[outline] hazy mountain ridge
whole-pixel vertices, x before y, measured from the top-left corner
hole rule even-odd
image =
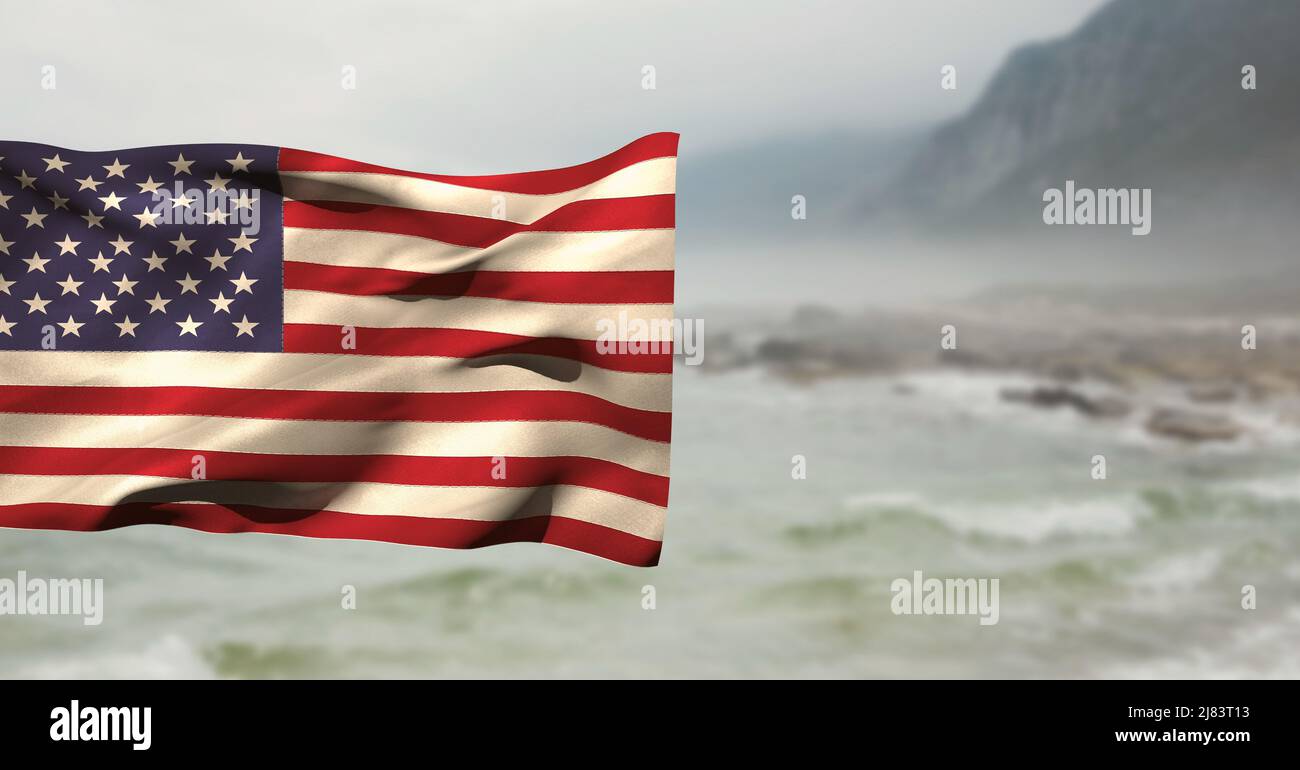
[[[1228,222],[1246,226],[1275,221],[1290,223],[1296,206],[1295,169],[1300,166],[1300,103],[1300,49],[1291,37],[1300,26],[1300,4],[1279,0],[1244,3],[1216,0],[1157,3],[1117,0],[1101,9],[1073,34],[1061,40],[1024,47],[1013,52],[970,112],[936,130],[912,157],[895,180],[892,203],[881,202],[882,209],[907,220],[948,225],[1036,225],[1043,190],[1073,178],[1082,187],[1153,187],[1158,213],[1165,221],[1203,217],[1210,209],[1226,215]],[[1241,89],[1241,67],[1249,63],[1258,69],[1258,90]]]

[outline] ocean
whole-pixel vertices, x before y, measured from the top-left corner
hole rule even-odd
[[[1300,433],[1272,413],[1234,406],[1256,429],[1239,441],[1190,445],[1150,437],[1137,422],[1098,421],[1067,410],[1036,410],[999,399],[1000,389],[1027,381],[1014,375],[937,371],[885,377],[845,377],[796,386],[754,369],[720,374],[683,367],[676,376],[672,494],[662,567],[638,570],[548,546],[517,544],[466,552],[258,535],[212,535],[152,525],[96,534],[0,530],[0,576],[103,578],[106,584],[103,625],[86,627],[78,617],[0,617],[0,677],[332,678],[337,677],[1029,677],[1297,677],[1300,642]],[[919,571],[936,578],[997,578],[1001,583],[999,621],[982,626],[973,615],[895,615],[890,583]],[[1107,458],[1107,479],[1093,479],[1091,457]],[[1256,608],[1242,607],[1244,587],[1253,585]],[[794,456],[806,461],[806,478],[793,478]],[[342,607],[346,586],[355,589],[356,609]]]

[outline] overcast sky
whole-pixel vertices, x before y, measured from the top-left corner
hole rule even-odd
[[[90,150],[193,141],[253,142],[309,148],[402,167],[455,173],[521,170],[582,162],[655,130],[683,132],[683,155],[792,134],[814,134],[836,129],[869,130],[926,124],[957,113],[973,100],[1011,47],[1067,33],[1103,0],[945,0],[730,2],[671,0],[643,3],[582,0],[483,2],[359,2],[83,3],[56,1],[5,5],[0,53],[3,136]],[[958,91],[939,90],[939,67],[958,66]],[[357,89],[348,92],[340,86],[342,66],[357,67]],[[57,89],[42,91],[42,65],[56,66]],[[657,90],[643,91],[641,68],[656,66]]]

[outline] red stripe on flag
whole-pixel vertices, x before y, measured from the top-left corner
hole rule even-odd
[[[518,355],[539,355],[571,360],[615,371],[670,374],[673,370],[672,353],[599,352],[596,341],[561,338],[540,338],[473,330],[422,328],[383,328],[355,327],[355,349],[343,349],[344,332],[340,326],[309,324],[286,324],[284,334],[285,351],[294,353],[350,354],[372,356],[424,356],[474,359]]]
[[[552,421],[592,423],[652,441],[668,442],[671,431],[671,413],[637,409],[612,403],[588,394],[559,391],[505,391],[445,393],[355,392],[245,389],[178,386],[142,387],[22,386],[0,386],[0,413],[103,415],[195,415],[236,418],[368,422],[451,422]]]
[[[463,486],[517,488],[559,485],[577,486],[604,491],[667,507],[669,478],[639,471],[607,460],[573,456],[539,457],[503,457],[506,479],[494,478],[498,457],[430,457],[387,455],[289,455],[215,451],[195,449],[22,447],[0,446],[0,474],[63,476],[90,475],[123,475],[191,479],[195,454],[206,458],[208,480],[322,483],[354,481],[426,486]]]
[[[659,560],[662,543],[604,526],[557,516],[539,516],[497,522],[346,513],[324,510],[277,509],[254,506],[175,502],[157,503],[138,502],[122,503],[112,507],[39,502],[0,506],[0,527],[81,531],[101,531],[142,524],[172,525],[213,533],[264,533],[335,539],[367,540],[413,545],[463,549],[475,548],[511,542],[542,542],[592,554],[633,566],[655,566]]]
[[[477,297],[548,303],[627,304],[669,304],[673,302],[673,271],[552,272],[472,271],[433,274],[380,268],[332,266],[301,262],[285,262],[284,267],[284,288],[363,296],[400,296]]]
[[[362,203],[286,201],[284,207],[284,226],[292,228],[380,232],[419,237],[472,248],[485,248],[519,232],[591,232],[652,229],[669,229],[674,227],[674,195],[667,194],[633,197],[574,201],[529,224],[490,218]]]
[[[511,174],[464,176],[412,172],[311,152],[287,148],[281,149],[278,167],[283,172],[348,172],[388,174],[437,181],[467,187],[525,194],[550,194],[569,191],[591,184],[623,168],[651,159],[676,156],[679,137],[677,133],[656,133],[641,138],[624,147],[597,160],[567,168]]]

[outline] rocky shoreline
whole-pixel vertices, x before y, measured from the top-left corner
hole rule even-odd
[[[1090,311],[1086,308],[1022,304],[1017,305],[845,313],[821,306],[803,306],[777,322],[738,319],[729,324],[712,324],[704,359],[705,373],[756,368],[795,385],[842,377],[899,376],[921,371],[987,372],[1026,375],[1038,384],[1002,389],[1001,399],[1028,409],[1070,410],[1087,418],[1102,421],[1138,416],[1149,434],[1183,442],[1233,441],[1249,432],[1230,412],[1242,404],[1276,410],[1279,419],[1300,424],[1300,318],[1274,317],[1253,321],[1259,341],[1254,349],[1244,348],[1242,328],[1249,315],[1194,318],[1182,316]],[[943,346],[944,328],[952,330]]]

